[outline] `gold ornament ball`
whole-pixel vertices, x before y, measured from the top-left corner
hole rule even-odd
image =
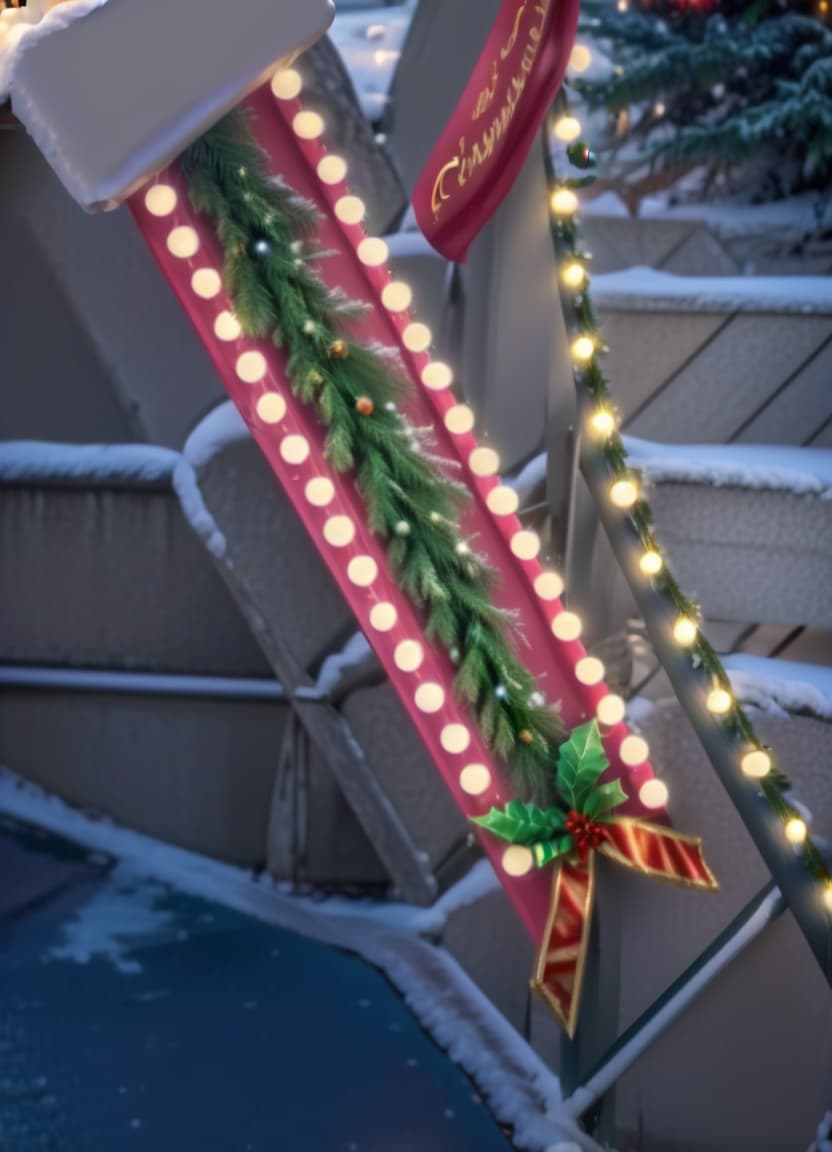
[[[524,744],[528,745],[534,742],[534,735],[529,729],[522,729],[518,734],[518,739]]]
[[[364,396],[360,396],[356,401],[355,405],[356,409],[360,415],[368,417],[372,415],[374,411],[374,402],[368,397]]]
[[[349,349],[347,343],[342,339],[336,339],[330,346],[330,356],[334,359],[345,360],[349,354]]]

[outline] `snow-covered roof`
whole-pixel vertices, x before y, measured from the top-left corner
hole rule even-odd
[[[820,276],[770,277],[697,277],[679,276],[641,266],[598,275],[593,278],[593,300],[603,309],[636,309],[640,311],[745,312],[808,314],[832,315],[832,278]]]
[[[0,483],[59,484],[109,485],[170,484],[174,470],[180,459],[179,453],[158,446],[141,444],[105,445],[81,445],[36,441],[0,441]]]

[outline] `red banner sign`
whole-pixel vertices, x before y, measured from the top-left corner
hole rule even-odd
[[[486,45],[459,104],[417,182],[412,201],[421,230],[434,248],[453,262],[464,262],[471,241],[495,212],[512,187],[564,77],[576,32],[580,0],[504,0]]]

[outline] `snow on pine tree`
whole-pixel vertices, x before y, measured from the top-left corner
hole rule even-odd
[[[606,44],[617,68],[604,79],[575,81],[591,108],[606,108],[610,114],[610,132],[604,144],[608,176],[625,183],[631,208],[645,195],[672,185],[693,170],[702,171],[701,192],[741,186],[752,203],[817,190],[819,217],[825,209],[832,179],[832,0],[618,0],[618,5],[590,0],[585,30]]]

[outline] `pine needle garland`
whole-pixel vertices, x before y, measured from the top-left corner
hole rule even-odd
[[[526,796],[546,803],[551,797],[554,765],[563,733],[556,710],[544,702],[534,678],[517,657],[520,638],[514,617],[492,603],[498,575],[476,552],[476,541],[462,539],[456,526],[469,491],[451,476],[452,463],[433,454],[429,429],[415,428],[399,409],[410,385],[386,349],[365,346],[351,339],[348,326],[357,308],[316,276],[313,265],[326,255],[315,250],[316,210],[270,174],[267,157],[258,146],[244,113],[237,111],[208,132],[184,154],[182,165],[194,209],[212,220],[224,252],[223,277],[243,333],[271,341],[284,350],[291,389],[300,400],[311,405],[326,431],[325,454],[338,473],[353,471],[372,532],[387,541],[388,558],[397,583],[424,615],[427,634],[437,640],[459,666],[454,691],[470,709],[486,742],[511,768],[516,787]]]

